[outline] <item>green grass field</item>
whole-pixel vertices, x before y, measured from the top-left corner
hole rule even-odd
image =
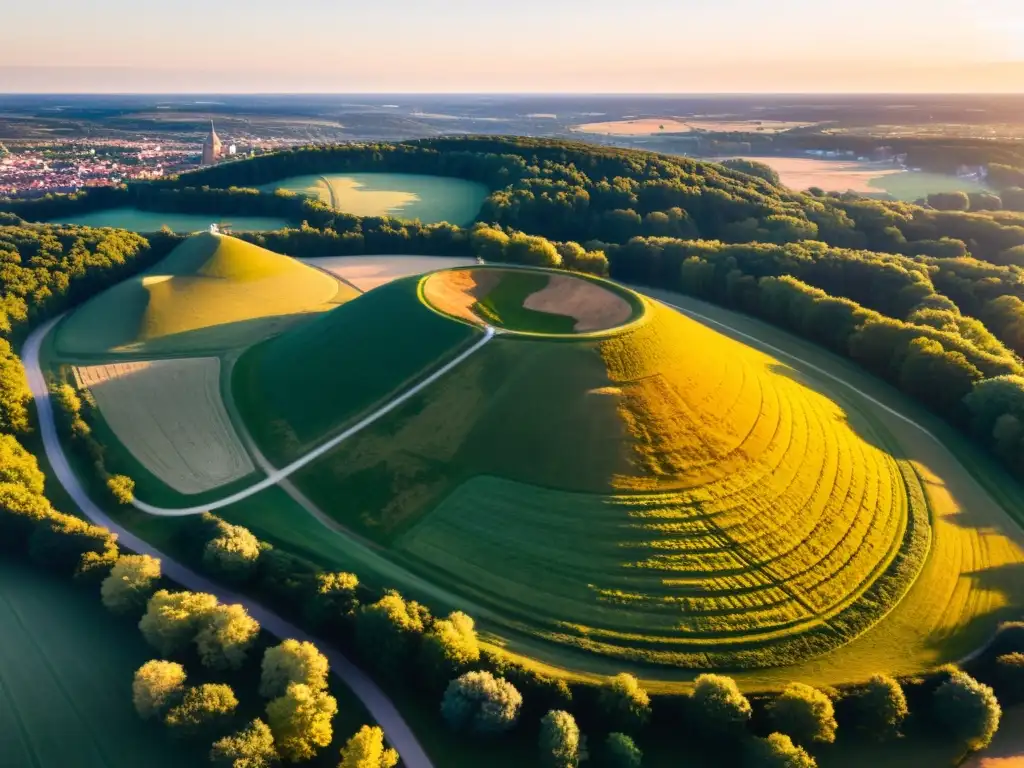
[[[271,231],[289,226],[289,221],[280,218],[243,216],[227,217],[211,214],[168,213],[142,210],[134,208],[117,208],[90,212],[74,216],[55,219],[51,223],[78,225],[96,227],[114,227],[140,233],[148,233],[157,232],[165,226],[178,233],[188,233],[207,230],[211,224],[218,224],[222,229],[229,228],[235,231]]]
[[[331,205],[338,211],[359,216],[390,216],[406,220],[417,219],[426,224],[445,221],[460,226],[468,225],[476,218],[488,193],[487,188],[481,184],[457,178],[407,174],[371,173],[329,174],[288,178],[262,187],[266,191],[284,189],[313,197]]]
[[[143,765],[158,768],[170,768],[203,763],[207,748],[172,741],[160,726],[141,722],[131,704],[131,682],[135,669],[154,656],[131,621],[118,621],[102,608],[97,594],[4,557],[0,559],[0,624],[3,628],[3,640],[0,644],[0,766],[41,768],[136,768]]]
[[[355,291],[329,275],[297,261],[231,237],[206,233],[190,237],[155,267],[94,297],[69,315],[56,330],[54,350],[57,355],[73,360],[105,359],[111,357],[194,355],[231,349],[258,341],[281,331],[313,313],[325,311],[357,295]]]
[[[256,442],[271,460],[280,462],[298,457],[375,404],[385,402],[479,337],[479,331],[465,324],[453,322],[430,310],[417,299],[419,277],[410,277],[384,285],[291,332],[269,340],[247,351],[236,364],[232,385],[236,406]]]

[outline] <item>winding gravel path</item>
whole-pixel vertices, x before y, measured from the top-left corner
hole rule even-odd
[[[410,728],[387,695],[364,673],[337,650],[314,638],[250,598],[231,591],[173,560],[117,523],[90,499],[71,468],[57,434],[49,392],[39,362],[40,344],[52,327],[59,321],[58,317],[36,328],[28,338],[22,350],[22,360],[37,409],[39,426],[45,451],[55,476],[88,519],[118,534],[119,544],[135,552],[159,558],[165,575],[187,589],[213,594],[223,603],[241,603],[265,630],[283,639],[288,638],[314,642],[329,660],[331,671],[353,691],[384,731],[389,743],[398,751],[406,768],[434,768],[430,759]]]

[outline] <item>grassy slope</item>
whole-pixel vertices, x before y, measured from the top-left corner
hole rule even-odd
[[[0,649],[0,765],[57,768],[72,765],[83,768],[133,768],[142,765],[164,768],[200,763],[205,759],[206,745],[192,746],[173,742],[159,726],[140,722],[132,707],[130,687],[133,671],[154,655],[130,621],[118,621],[103,610],[97,593],[76,588],[66,581],[2,557],[0,561],[0,625],[4,628]]]
[[[550,280],[550,275],[538,272],[520,271],[510,271],[503,274],[499,282],[486,296],[473,307],[473,311],[493,325],[520,331],[536,333],[569,334],[573,333],[576,321],[571,317],[532,310],[522,306],[527,297],[545,288]]]
[[[458,352],[461,347],[478,338],[479,330],[443,317],[424,306],[417,298],[418,278],[410,277],[385,285],[311,322],[251,349],[238,361],[232,378],[235,403],[254,439],[272,462],[283,462],[297,457],[376,403],[383,403]]]
[[[335,207],[339,211],[362,216],[391,216],[406,220],[417,219],[426,224],[446,221],[459,226],[467,225],[476,218],[488,193],[483,185],[462,179],[424,175],[375,173],[313,175],[289,178],[263,186],[265,190],[285,189],[316,198]]]
[[[500,337],[427,392],[295,476],[296,485],[339,523],[391,548],[394,560],[494,614],[504,616],[505,627],[628,659],[694,666],[778,663],[854,636],[883,609],[877,595],[835,619],[887,568],[904,538],[908,498],[899,464],[885,454],[881,427],[816,395],[763,354],[745,348],[667,310],[655,309],[651,320],[629,330],[630,342],[588,340],[566,345]],[[912,576],[917,564],[908,560],[887,589]]]
[[[58,355],[73,359],[102,358],[113,354],[134,355],[192,355],[208,351],[218,351],[250,343],[282,330],[307,313],[322,311],[356,296],[356,292],[325,273],[294,260],[231,237],[205,233],[191,237],[151,270],[125,281],[85,303],[61,323],[56,332],[55,350]]]

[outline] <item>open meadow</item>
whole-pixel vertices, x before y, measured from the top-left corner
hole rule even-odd
[[[100,604],[98,593],[89,592],[58,577],[0,557],[0,626],[3,630],[0,646],[0,767],[5,768],[139,768],[178,768],[205,760],[205,745],[197,747],[173,741],[158,725],[142,723],[132,706],[131,681],[135,669],[155,655],[131,622],[113,618]]]
[[[288,221],[281,218],[245,216],[224,216],[217,214],[170,213],[127,208],[116,208],[96,211],[52,220],[52,223],[99,227],[113,227],[141,233],[157,232],[165,226],[177,233],[188,233],[208,230],[211,224],[217,224],[222,230],[247,231],[271,231],[288,226]]]
[[[477,216],[487,194],[487,188],[477,183],[455,178],[409,174],[365,173],[341,174],[340,173],[294,177],[263,186],[265,190],[283,189],[312,197],[330,205],[337,211],[359,216],[389,216],[406,220],[416,219],[426,224],[445,221],[460,226],[468,224]]]

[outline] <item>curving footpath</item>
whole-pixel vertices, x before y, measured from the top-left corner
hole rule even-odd
[[[350,688],[385,732],[388,741],[400,754],[403,764],[409,768],[433,768],[432,762],[410,728],[389,698],[369,677],[337,650],[324,644],[250,598],[231,591],[169,558],[149,544],[118,524],[90,500],[70,466],[57,435],[48,388],[39,363],[39,354],[42,341],[51,328],[59,321],[58,317],[35,329],[28,338],[22,350],[22,360],[35,402],[44,449],[56,477],[87,518],[117,534],[120,544],[135,552],[159,558],[164,575],[187,589],[214,594],[221,602],[242,604],[253,618],[267,631],[279,637],[315,642],[329,660],[331,672]]]
[[[489,342],[499,332],[494,328],[486,325],[483,337],[439,369],[352,426],[286,466],[272,471],[262,480],[240,491],[218,500],[191,507],[177,508],[158,507],[135,499],[130,503],[137,508],[154,516],[172,517],[186,516],[209,512],[234,504],[279,483],[395,409],[462,363]],[[28,342],[24,353],[28,355]]]

